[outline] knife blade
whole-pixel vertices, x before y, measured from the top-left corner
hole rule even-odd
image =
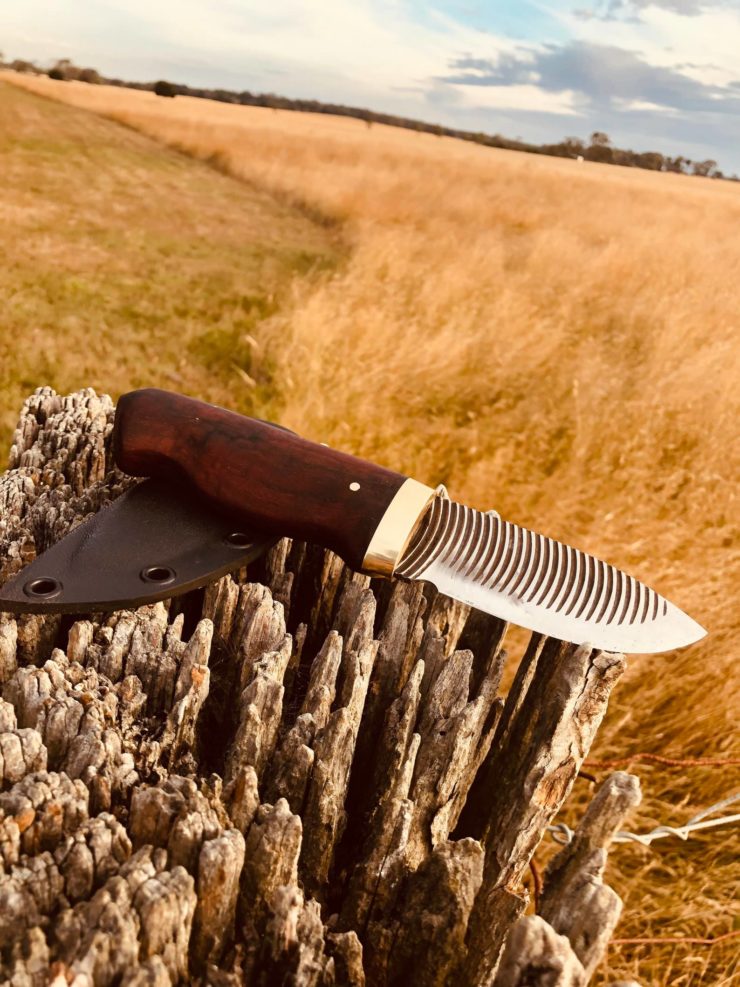
[[[349,565],[372,575],[430,581],[441,592],[501,618],[560,639],[609,650],[651,653],[691,644],[706,634],[701,626],[646,585],[593,556],[522,527],[450,500],[445,491],[265,423],[170,392],[149,388],[124,395],[117,405],[113,441],[115,463],[126,473],[158,480],[153,503],[126,508],[127,538],[145,545],[142,529],[152,513],[160,515],[157,567],[182,572],[181,527],[165,521],[167,506],[187,494],[191,512],[212,511],[212,529],[194,538],[223,540],[224,517],[248,526],[256,546],[282,535],[318,543],[337,552]],[[86,600],[75,575],[82,564],[95,571],[94,558],[61,548],[77,529],[0,591],[0,609],[32,608],[38,611],[101,609],[98,592]],[[189,551],[189,580],[142,586],[140,559],[109,581],[105,595],[121,606],[172,596],[194,584],[228,571],[228,562],[203,552]],[[123,530],[109,508],[85,522],[90,528],[81,544],[95,543],[101,559]],[[63,594],[51,592],[28,603],[31,580],[41,578],[76,587],[74,605],[64,607]]]
[[[647,654],[678,648],[701,639],[707,632],[686,614],[640,581],[594,556],[502,519],[494,513],[483,513],[438,496],[417,537],[396,566],[395,575],[409,579],[421,579],[433,583],[440,592],[507,621],[546,635],[578,644],[588,643],[603,650]]]

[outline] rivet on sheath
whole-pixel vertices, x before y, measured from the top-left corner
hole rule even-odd
[[[170,583],[175,579],[176,573],[171,567],[162,565],[152,565],[141,570],[140,577],[144,582],[158,583],[163,585]]]
[[[360,486],[361,486],[359,482],[354,481],[349,484],[349,489],[354,492],[360,490]]]
[[[62,588],[62,583],[51,577],[40,577],[26,582],[23,588],[26,595],[32,598],[43,599],[48,599],[58,595]]]

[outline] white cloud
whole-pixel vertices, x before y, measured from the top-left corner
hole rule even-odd
[[[289,72],[291,67],[311,68],[323,75],[350,76],[364,80],[368,87],[404,85],[439,73],[455,48],[477,47],[485,40],[494,51],[508,50],[514,45],[504,37],[496,39],[441,16],[422,25],[411,14],[408,5],[397,0],[322,0],[317,5],[300,0],[280,0],[272,5],[261,0],[170,0],[126,0],[124,7],[109,0],[88,0],[87,8],[107,10],[113,20],[123,10],[133,25],[138,23],[148,35],[160,38],[163,50],[178,49],[191,52],[204,60],[212,59],[215,67],[222,58],[232,61],[242,55],[248,66],[252,59],[259,67],[274,64]],[[24,0],[27,7],[39,0]]]
[[[581,19],[571,12],[559,14],[560,19],[573,37],[595,44],[608,44],[638,53],[651,65],[679,70],[684,74],[706,85],[724,85],[740,77],[740,9],[722,6],[706,9],[694,16],[688,17],[658,6],[650,5],[641,10],[639,20],[613,20]]]
[[[465,86],[457,83],[453,88],[464,95],[464,105],[470,108],[505,110],[515,110],[575,116],[580,115],[578,95],[573,91],[569,90],[557,92],[548,92],[533,85],[520,84],[496,86]]]
[[[10,55],[48,60],[59,54],[71,54],[77,61],[126,78],[154,78],[163,76],[197,85],[219,85],[373,106],[393,112],[420,113],[419,90],[430,88],[432,78],[444,74],[450,58],[457,52],[483,51],[488,58],[516,48],[515,41],[461,24],[443,14],[430,12],[421,24],[405,0],[324,0],[314,4],[299,0],[209,0],[89,0],[83,5],[66,5],[47,0],[2,0],[4,19],[2,46]],[[43,23],[46,36],[29,42],[30,27]]]
[[[683,18],[655,8],[648,8],[644,15],[646,22],[657,35],[664,40],[665,47],[650,54],[657,65],[681,64],[684,72],[702,82],[723,85],[740,77],[740,9],[720,8],[708,10],[693,18]]]
[[[655,112],[663,114],[678,115],[679,111],[674,108],[649,101],[633,99],[629,100],[623,100],[617,99],[613,101],[615,106],[619,111],[630,111],[635,112],[640,111]]]

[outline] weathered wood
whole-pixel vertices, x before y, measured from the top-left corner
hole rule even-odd
[[[471,940],[486,944],[479,950],[469,949],[468,976],[473,983],[484,983],[493,975],[515,909],[509,895],[517,887],[549,822],[565,800],[605,712],[610,690],[624,669],[624,658],[546,639],[543,647],[530,648],[531,664],[507,698],[486,766],[475,781],[488,796],[488,813],[481,834],[487,852],[483,884],[471,918]]]
[[[111,614],[85,614],[78,619],[0,616],[0,983],[33,987],[54,983],[164,985],[174,984],[411,987],[532,983],[585,984],[613,922],[601,876],[608,840],[634,798],[633,784],[616,775],[598,795],[575,837],[549,868],[540,917],[519,919],[528,901],[522,881],[531,856],[576,777],[624,664],[622,658],[534,637],[507,696],[499,696],[506,626],[416,584],[372,582],[323,549],[283,540],[263,559],[187,598]],[[0,580],[14,573],[76,522],[117,496],[130,482],[113,468],[109,448],[114,406],[89,390],[63,398],[46,387],[26,401],[15,438],[10,471],[0,478]],[[527,980],[517,956],[524,945],[561,979]]]
[[[567,937],[559,935],[539,916],[528,916],[519,919],[512,927],[494,983],[494,987],[585,987],[587,980],[582,966],[572,950]]]
[[[639,804],[641,797],[639,782],[636,777],[623,772],[615,772],[600,788],[577,828],[573,840],[550,861],[546,871],[544,888],[538,913],[559,933],[566,935],[583,966],[587,978],[593,974],[605,950],[621,914],[622,902],[613,890],[602,882],[609,844],[628,811]]]
[[[616,772],[605,781],[590,804],[574,833],[573,838],[549,863],[545,873],[545,885],[539,904],[539,914],[518,919],[509,933],[495,981],[495,987],[516,987],[520,984],[554,987],[579,987],[588,983],[603,955],[621,912],[622,904],[615,892],[602,882],[608,847],[628,811],[638,805],[641,797],[638,778],[623,772]]]

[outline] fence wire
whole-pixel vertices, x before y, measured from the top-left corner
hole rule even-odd
[[[725,809],[740,800],[740,791],[702,810],[681,826],[660,825],[647,833],[639,834],[623,831],[618,832],[614,837],[612,842],[617,843],[635,842],[645,846],[650,846],[654,840],[674,836],[686,841],[693,832],[740,822],[740,813],[710,818],[715,813]],[[562,845],[568,845],[576,833],[566,824],[561,822],[547,827],[553,839]]]

